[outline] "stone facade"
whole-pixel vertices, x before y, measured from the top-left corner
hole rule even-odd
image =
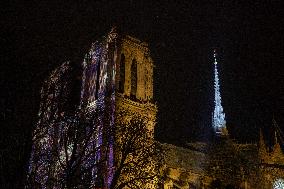
[[[239,144],[228,138],[220,138],[209,143],[191,143],[184,147],[179,147],[168,144],[162,144],[166,153],[166,163],[164,171],[165,176],[164,183],[164,188],[167,189],[178,188],[182,189],[193,188],[233,188],[256,189],[266,189],[283,188],[284,168],[284,155],[280,147],[280,143],[276,141],[271,151],[269,149],[265,143],[261,134],[259,144]]]
[[[82,64],[83,69],[80,102],[77,111],[97,115],[95,124],[87,125],[91,140],[87,141],[89,150],[95,148],[101,149],[82,157],[88,161],[80,162],[80,168],[88,169],[92,176],[88,183],[80,174],[74,178],[82,177],[78,182],[84,187],[94,187],[109,188],[116,165],[117,156],[116,151],[116,141],[112,140],[114,136],[106,136],[108,129],[114,127],[116,115],[125,110],[143,117],[147,118],[147,128],[150,134],[147,143],[157,143],[154,139],[154,131],[158,109],[153,100],[153,74],[154,64],[147,44],[127,35],[119,35],[113,30],[103,41],[93,43],[91,49],[86,55]],[[216,137],[211,143],[190,143],[183,147],[179,147],[169,144],[159,144],[165,153],[158,156],[164,156],[165,162],[160,175],[160,180],[155,180],[154,184],[145,184],[142,188],[162,188],[167,189],[178,188],[182,189],[195,188],[261,188],[266,189],[283,185],[284,173],[284,156],[279,141],[275,140],[272,147],[267,146],[261,133],[259,145],[253,144],[239,144],[230,139],[228,135]],[[53,140],[63,141],[68,139],[62,137],[62,134],[67,133],[66,126],[70,120],[76,120],[78,116],[66,111],[61,104],[63,99],[68,99],[69,92],[68,88],[70,67],[69,63],[65,63],[54,72],[47,81],[45,87],[43,87],[41,107],[39,115],[42,115],[36,125],[33,149],[28,172],[28,182],[26,189],[37,184],[39,188],[49,187],[51,182],[53,188],[66,188],[65,177],[66,167],[59,166],[61,160],[68,164],[73,159],[67,158],[75,155],[72,150],[72,145],[66,146],[48,141]],[[108,161],[99,167],[103,172],[99,173],[92,165],[101,159],[97,157],[105,157]],[[66,154],[58,157],[51,152],[56,151],[60,154]],[[102,175],[102,180],[98,186],[98,175]],[[62,129],[55,133],[53,128],[62,128]],[[47,172],[48,169],[52,169],[54,173]],[[160,183],[159,187],[154,187],[156,183]],[[73,184],[73,176],[69,183]],[[277,133],[275,139],[279,138]],[[73,144],[74,140],[68,143]]]
[[[150,56],[150,52],[147,44],[127,35],[126,35],[119,38],[118,53],[118,58],[116,62],[117,71],[116,76],[116,88],[119,90],[116,90],[116,105],[117,109],[129,109],[136,113],[138,112],[150,118],[149,129],[154,130],[154,126],[156,121],[157,107],[153,102],[153,70],[154,66],[153,61]],[[133,86],[136,86],[136,91],[132,90]],[[136,84],[132,83],[136,81]]]
[[[153,150],[152,144],[154,144],[154,129],[156,122],[157,107],[153,102],[153,70],[154,66],[153,61],[150,56],[150,52],[147,44],[127,35],[123,35],[118,38],[118,42],[116,68],[116,95],[115,97],[116,101],[115,106],[117,118],[126,111],[125,122],[129,121],[131,118],[135,117],[135,119],[143,118],[146,122],[146,130],[143,129],[147,136],[143,136],[142,132],[138,140],[144,144],[132,143],[146,153],[149,153],[149,157],[144,157],[140,155],[135,156],[129,155],[126,160],[127,163],[132,162],[145,162],[145,166],[144,164],[139,171],[138,169],[135,173],[128,173],[121,175],[120,183],[127,182],[132,177],[138,177],[137,175],[144,175],[141,177],[147,178],[144,174],[149,172],[149,176],[156,175],[152,173],[155,169],[154,162],[148,163],[147,159],[153,157],[150,157],[152,153],[143,148],[142,146],[147,146]],[[136,183],[136,187],[143,188],[156,188],[157,183],[157,179],[148,181],[142,178],[140,183]],[[124,140],[128,140],[124,133],[120,133],[116,132],[116,139],[120,140],[115,143],[119,145],[124,143],[120,141],[122,136]],[[120,164],[121,150],[114,154],[117,163]],[[145,172],[140,170],[145,168]],[[127,186],[124,188],[132,188]]]
[[[240,144],[229,138],[230,135],[216,137],[211,143],[203,143],[199,142],[187,144],[186,147],[179,147],[169,144],[161,144],[165,154],[165,164],[161,174],[162,178],[160,188],[170,189],[175,188],[185,189],[192,188],[261,188],[265,189],[272,188],[274,183],[278,179],[284,178],[284,156],[279,145],[279,141],[274,144],[273,151],[268,152],[261,136],[259,144]],[[134,112],[138,112],[142,115],[149,117],[151,121],[149,121],[149,129],[154,131],[157,111],[157,106],[152,103],[153,95],[153,64],[147,44],[129,36],[123,36],[120,40],[117,64],[116,85],[118,89],[116,93],[116,105],[117,109],[130,109]],[[133,64],[136,64],[137,72],[136,79],[130,75],[136,74],[133,70]],[[133,86],[132,81],[137,81],[136,92],[131,89]]]
[[[136,74],[132,70],[136,68],[137,76],[137,89],[135,97],[138,101],[143,102],[147,102],[152,101],[153,97],[153,66],[154,68],[153,60],[151,59],[149,50],[147,44],[129,36],[123,36],[120,42],[119,55],[117,63],[120,71],[121,69],[121,65],[124,64],[124,70],[125,74],[121,74],[121,71],[117,75],[116,84],[119,88],[119,85],[123,85],[124,90],[119,92],[127,97],[131,97],[131,81],[134,77],[130,74]],[[122,75],[126,75],[124,79],[120,78]],[[124,83],[121,82],[123,79]]]
[[[79,188],[110,188],[113,176],[116,169],[117,151],[117,134],[113,133],[116,123],[115,119],[120,112],[127,110],[134,114],[138,114],[142,117],[147,118],[146,127],[150,134],[147,139],[148,144],[154,143],[153,133],[156,120],[157,108],[153,101],[153,64],[147,44],[143,43],[136,39],[126,35],[119,35],[114,28],[108,35],[93,43],[86,54],[82,63],[80,72],[67,61],[54,71],[46,81],[41,92],[41,107],[39,113],[39,121],[35,127],[32,150],[27,178],[26,188],[72,188],[73,186]],[[73,80],[77,80],[75,84],[81,86],[80,91],[72,91]],[[79,132],[77,128],[86,128],[79,131],[82,136],[79,140],[74,133]],[[76,96],[77,93],[79,97],[72,101],[72,95]],[[72,112],[69,106],[70,104],[74,105]],[[68,178],[65,175],[73,175]],[[68,165],[77,165],[73,167]],[[84,170],[83,174],[80,170]]]
[[[260,164],[261,186],[260,188],[266,189],[267,188],[271,188],[271,185],[274,185],[274,188],[277,188],[277,185],[281,185],[283,189],[284,187],[284,157],[280,144],[278,140],[278,134],[279,133],[275,132],[274,141],[274,145],[270,147],[268,145],[267,146],[262,133],[261,131],[260,133],[259,152]]]

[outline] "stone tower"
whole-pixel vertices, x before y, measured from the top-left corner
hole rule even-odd
[[[118,35],[114,27],[109,34],[94,42],[82,61],[80,72],[68,62],[58,67],[46,80],[42,88],[38,122],[35,126],[32,150],[28,169],[26,189],[36,185],[36,188],[73,188],[77,187],[84,188],[109,188],[115,175],[116,166],[115,162],[120,156],[118,148],[120,147],[118,141],[122,139],[128,131],[117,133],[116,115],[125,110],[130,110],[131,115],[138,114],[147,131],[140,133],[139,137],[146,134],[143,139],[133,141],[139,141],[138,145],[150,146],[154,141],[153,134],[157,109],[153,101],[153,64],[147,44],[129,36]],[[72,80],[80,81],[81,91],[72,91],[74,85],[79,83]],[[78,93],[79,98],[77,102],[69,100]],[[71,110],[66,104],[74,104],[75,110]],[[137,128],[133,133],[137,135]]]
[[[116,124],[114,156],[115,162],[115,169],[118,170],[123,169],[118,179],[114,173],[113,183],[117,183],[120,187],[124,183],[131,183],[130,189],[133,186],[141,188],[156,188],[157,183],[157,179],[138,179],[137,181],[131,182],[131,178],[137,178],[141,177],[148,178],[155,177],[156,165],[154,160],[156,156],[154,136],[154,129],[156,121],[157,108],[153,101],[153,70],[154,66],[153,61],[150,56],[150,52],[147,44],[127,35],[123,35],[118,40],[116,67],[116,75],[115,82],[116,86],[115,97],[115,109],[116,113],[115,118],[116,119],[115,124]],[[132,164],[136,167],[125,167],[121,166],[124,155],[126,164]],[[128,150],[123,149],[126,144],[131,147],[127,149],[132,152],[129,153],[123,153]],[[125,171],[129,168],[133,170],[132,172]],[[136,138],[136,140],[132,142],[131,138]],[[136,156],[132,156],[131,154],[136,154]],[[132,149],[140,149],[136,150],[132,151]]]
[[[134,112],[142,114],[150,119],[149,128],[154,129],[154,125],[156,118],[157,108],[153,101],[153,70],[154,66],[152,58],[150,56],[150,52],[147,44],[127,35],[123,35],[119,40],[117,57],[116,66],[117,70],[116,77],[116,105],[117,109],[128,109]]]

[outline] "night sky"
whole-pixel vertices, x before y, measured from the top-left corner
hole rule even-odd
[[[75,65],[79,65],[80,61],[92,42],[108,32],[112,26],[117,25],[123,33],[129,34],[149,43],[150,49],[156,66],[155,71],[155,99],[159,108],[157,129],[156,134],[158,140],[181,145],[190,141],[205,140],[210,129],[214,95],[213,82],[213,49],[217,49],[221,84],[222,105],[226,114],[227,126],[232,137],[243,142],[257,141],[259,128],[263,127],[268,133],[273,115],[283,131],[284,129],[284,6],[280,3],[249,2],[239,3],[235,1],[197,1],[193,2],[159,1],[148,2],[131,0],[122,2],[100,1],[82,1],[78,2],[60,1],[32,1],[26,2],[12,1],[1,11],[3,16],[1,20],[1,94],[0,99],[1,123],[1,153],[5,161],[3,167],[11,171],[6,177],[10,179],[16,176],[23,176],[23,172],[13,173],[18,169],[22,170],[28,157],[30,146],[31,134],[39,106],[39,91],[43,81],[53,69],[66,60],[71,60]]]

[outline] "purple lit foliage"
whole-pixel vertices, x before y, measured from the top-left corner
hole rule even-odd
[[[28,173],[27,188],[66,188],[75,187],[84,188],[98,186],[108,187],[112,180],[113,160],[113,142],[112,129],[114,122],[114,103],[115,99],[114,92],[115,65],[116,51],[115,34],[111,32],[108,37],[100,42],[93,43],[91,49],[86,55],[82,65],[83,69],[82,78],[81,99],[78,108],[72,113],[66,113],[64,103],[68,102],[70,90],[70,70],[73,70],[67,61],[54,71],[44,85],[41,92],[41,101],[39,115],[39,120],[34,131],[33,144]]]

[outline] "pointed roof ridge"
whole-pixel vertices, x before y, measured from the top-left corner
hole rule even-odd
[[[263,150],[268,151],[266,150],[267,146],[264,138],[263,132],[263,130],[261,127],[259,130],[259,146],[260,150]]]
[[[274,156],[283,156],[284,154],[282,150],[280,142],[281,138],[281,134],[280,136],[281,131],[275,119],[275,117],[273,113],[272,124],[274,128],[274,141],[273,150],[272,152]],[[279,138],[280,140],[277,139]]]
[[[280,128],[279,127],[279,126],[275,118],[274,114],[273,113],[272,124],[275,130],[274,135],[274,140],[275,144],[278,143],[282,142],[281,141],[281,138],[283,142],[283,134]]]
[[[275,128],[274,135],[274,145],[278,143],[277,138],[277,130]]]
[[[264,138],[263,132],[263,128],[261,127],[260,126],[259,133],[259,138],[258,147],[259,145],[258,149],[259,157],[262,163],[268,162],[270,161],[269,158],[270,160],[269,154],[269,150]]]
[[[259,141],[264,141],[263,130],[261,127],[259,130]]]

